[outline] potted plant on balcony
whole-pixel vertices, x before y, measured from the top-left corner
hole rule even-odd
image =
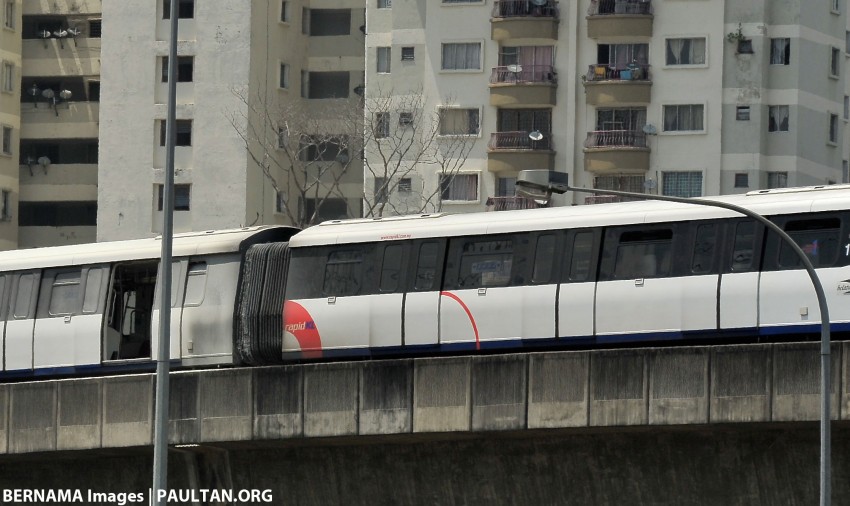
[[[740,24],[739,22],[737,32],[730,32],[726,35],[726,39],[728,42],[736,44],[737,52],[739,54],[753,54],[752,40],[743,35],[741,22]]]

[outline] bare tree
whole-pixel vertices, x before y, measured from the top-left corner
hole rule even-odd
[[[365,126],[364,133],[364,216],[369,217],[437,211],[441,210],[444,192],[464,165],[475,142],[480,127],[476,109],[474,117],[466,117],[461,123],[445,114],[452,102],[449,98],[442,103],[444,108],[430,110],[428,98],[420,90],[406,94],[371,92],[364,101]]]
[[[285,214],[294,226],[305,227],[319,222],[321,208],[360,195],[362,182],[363,111],[361,99],[333,100],[331,104],[316,104],[299,98],[278,104],[269,103],[260,92],[249,97],[247,93],[233,92],[246,105],[245,112],[231,113],[229,121],[245,144],[250,158],[262,171],[278,196],[277,211]],[[345,184],[353,180],[358,186],[357,190],[344,191]],[[350,217],[360,213],[347,210],[345,216]]]

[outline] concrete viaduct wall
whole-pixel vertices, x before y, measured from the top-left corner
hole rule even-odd
[[[818,420],[819,392],[819,356],[817,343],[539,353],[318,364],[173,373],[171,382],[170,441],[175,444],[260,441],[299,438],[509,430],[806,421]],[[0,454],[147,446],[153,441],[154,374],[10,384],[0,386]],[[850,419],[850,379],[846,358],[850,342],[833,345],[833,419]]]

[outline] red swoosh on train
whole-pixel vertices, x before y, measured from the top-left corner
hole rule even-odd
[[[312,317],[306,309],[298,303],[291,301],[285,301],[283,308],[283,325],[284,331],[293,335],[299,343],[304,358],[320,358],[322,355],[322,347],[321,338],[318,330]]]
[[[466,313],[472,326],[474,332],[476,345],[476,350],[480,350],[480,342],[478,329],[473,316],[470,310],[466,304],[458,297],[454,294],[446,291],[441,291],[439,295],[448,297],[458,302],[462,308]]]

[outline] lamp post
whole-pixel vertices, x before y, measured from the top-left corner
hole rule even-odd
[[[647,194],[621,191],[569,187],[567,173],[557,173],[546,170],[524,170],[519,173],[516,184],[518,194],[537,200],[548,202],[554,192],[561,194],[568,191],[588,193],[599,195],[611,195],[631,198],[663,201],[720,208],[742,214],[759,222],[778,235],[795,253],[804,266],[814,288],[818,302],[821,318],[821,348],[820,353],[821,365],[820,442],[820,506],[829,506],[831,502],[831,477],[830,390],[831,380],[830,319],[824,290],[812,264],[808,257],[796,242],[780,227],[760,214],[737,205],[718,201]]]

